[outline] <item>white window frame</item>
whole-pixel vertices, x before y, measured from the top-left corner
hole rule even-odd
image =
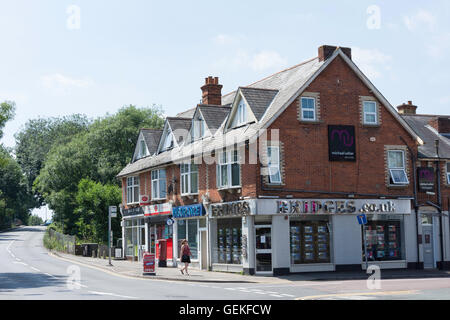
[[[363,123],[366,125],[377,125],[378,123],[378,113],[377,115],[378,106],[376,101],[366,100],[367,101],[363,101]],[[366,111],[366,104],[373,104],[375,107],[375,111]],[[372,115],[375,117],[375,121],[374,122],[368,121],[367,120],[367,115]]]
[[[236,113],[236,125],[238,126],[246,123],[247,121],[247,114],[246,109],[247,107],[245,101],[242,99],[241,99],[238,105]]]
[[[162,151],[166,151],[167,150],[174,147],[175,145],[174,138],[172,132],[169,130],[167,135],[166,135],[162,149]]]
[[[143,157],[147,156],[147,147],[144,139],[141,139],[139,142],[139,150],[138,155],[139,153],[139,158],[143,158]]]
[[[267,146],[267,157],[269,183],[277,184],[281,184],[281,180],[280,159],[280,150],[279,146]],[[271,150],[270,152],[271,156],[272,154],[276,154],[277,156],[277,162],[275,163],[271,163],[271,157],[269,157],[269,149]],[[272,176],[276,176],[278,172],[278,174],[279,179],[277,180],[272,180]]]
[[[301,97],[300,102],[301,120],[304,121],[317,121],[316,108],[316,99],[313,97]],[[314,105],[312,109],[310,108],[304,108],[303,103],[304,100],[312,100]],[[312,111],[313,113],[313,118],[305,118],[304,113],[306,111]]]
[[[192,132],[191,130],[192,141],[194,141],[203,138],[205,134],[205,125],[204,120],[203,118],[199,116],[199,117],[192,119]]]
[[[405,151],[403,150],[396,150],[392,149],[394,150],[388,150],[387,158],[389,174],[390,175],[390,179],[392,179],[392,184],[395,185],[407,185],[409,184],[409,180],[406,171]],[[402,167],[391,167],[389,162],[389,154],[392,152],[400,152],[402,155],[402,160],[403,164]],[[406,182],[396,182],[393,173],[395,171],[399,171],[402,170],[405,176],[406,180]]]
[[[198,194],[199,185],[199,178],[198,165],[197,165],[193,163],[184,163],[180,165],[180,184],[181,194],[182,196],[187,195],[194,195]],[[192,178],[195,174],[197,177],[197,190],[193,190],[192,187]],[[187,167],[187,171],[185,171],[186,169]]]
[[[158,169],[156,170],[152,170],[151,173],[151,192],[152,200],[161,200],[166,199],[167,195],[166,187],[166,174],[165,169]],[[161,172],[164,172],[164,178],[161,178]],[[161,188],[161,184],[163,184],[165,188]]]
[[[216,167],[216,171],[217,183],[218,189],[222,189],[241,188],[241,174],[240,170],[241,170],[239,162],[239,152],[236,150],[232,150],[230,151],[223,151],[219,153],[218,163]],[[239,169],[239,175],[238,177],[239,181],[237,185],[232,185],[232,171],[233,165],[237,165]],[[226,169],[226,180],[227,178],[226,184],[223,180],[222,169]]]
[[[449,184],[450,186],[450,162],[447,162],[446,164],[446,168],[447,184]]]
[[[139,203],[140,199],[139,198],[140,190],[139,192],[139,177],[137,176],[130,176],[132,177],[127,177],[126,181],[127,183],[126,189],[127,197],[126,202],[127,200],[127,204],[134,204]],[[138,199],[135,199],[135,188],[137,188],[138,190],[137,195],[138,193]]]

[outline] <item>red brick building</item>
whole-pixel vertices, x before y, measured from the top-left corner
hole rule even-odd
[[[424,261],[420,241],[421,224],[416,213],[415,166],[424,139],[390,104],[351,60],[351,48],[321,46],[317,57],[224,95],[218,78],[208,77],[202,87],[202,104],[166,120],[163,130],[141,130],[132,162],[118,174],[123,186],[123,221],[124,249],[127,257],[139,257],[143,251],[156,252],[160,266],[175,265],[179,259],[179,241],[187,238],[193,254],[193,263],[201,269],[277,274],[294,272],[357,269],[366,268],[365,260],[384,268],[422,267]],[[356,217],[364,213],[368,221],[364,233]],[[435,261],[446,260],[437,255]]]

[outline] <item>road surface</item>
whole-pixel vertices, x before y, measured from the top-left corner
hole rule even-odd
[[[450,299],[450,278],[404,279],[381,280],[381,289],[368,288],[366,280],[326,281],[298,281],[278,283],[259,284],[237,283],[205,283],[178,281],[166,281],[125,277],[115,275],[81,265],[74,264],[49,255],[42,243],[45,227],[25,227],[0,234],[0,300],[12,299],[19,300],[37,299],[68,300],[110,300],[154,300],[272,300],[373,300],[384,299],[388,300],[403,299]]]

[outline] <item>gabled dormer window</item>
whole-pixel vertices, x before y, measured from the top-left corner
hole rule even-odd
[[[192,126],[191,133],[192,139],[193,141],[204,137],[205,131],[205,122],[202,118],[201,116],[197,117],[192,120]]]
[[[238,125],[238,126],[246,123],[247,121],[246,103],[245,102],[243,99],[241,99],[237,108],[236,115],[236,125]]]
[[[173,136],[172,132],[169,129],[167,136],[165,137],[164,144],[162,148],[162,152],[163,151],[170,149],[174,147],[174,143]]]
[[[142,138],[139,142],[139,151],[138,158],[142,158],[148,155],[147,151],[147,147],[145,142]]]

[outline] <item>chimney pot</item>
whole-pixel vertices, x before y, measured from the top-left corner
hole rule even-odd
[[[205,79],[205,84],[201,87],[202,93],[202,104],[217,105],[221,105],[222,103],[221,99],[222,95],[221,91],[223,86],[219,84],[219,78],[210,76],[206,78]]]
[[[411,100],[406,103],[403,103],[403,104],[397,107],[398,113],[401,114],[409,114],[411,115],[416,114],[417,106],[413,105]]]

